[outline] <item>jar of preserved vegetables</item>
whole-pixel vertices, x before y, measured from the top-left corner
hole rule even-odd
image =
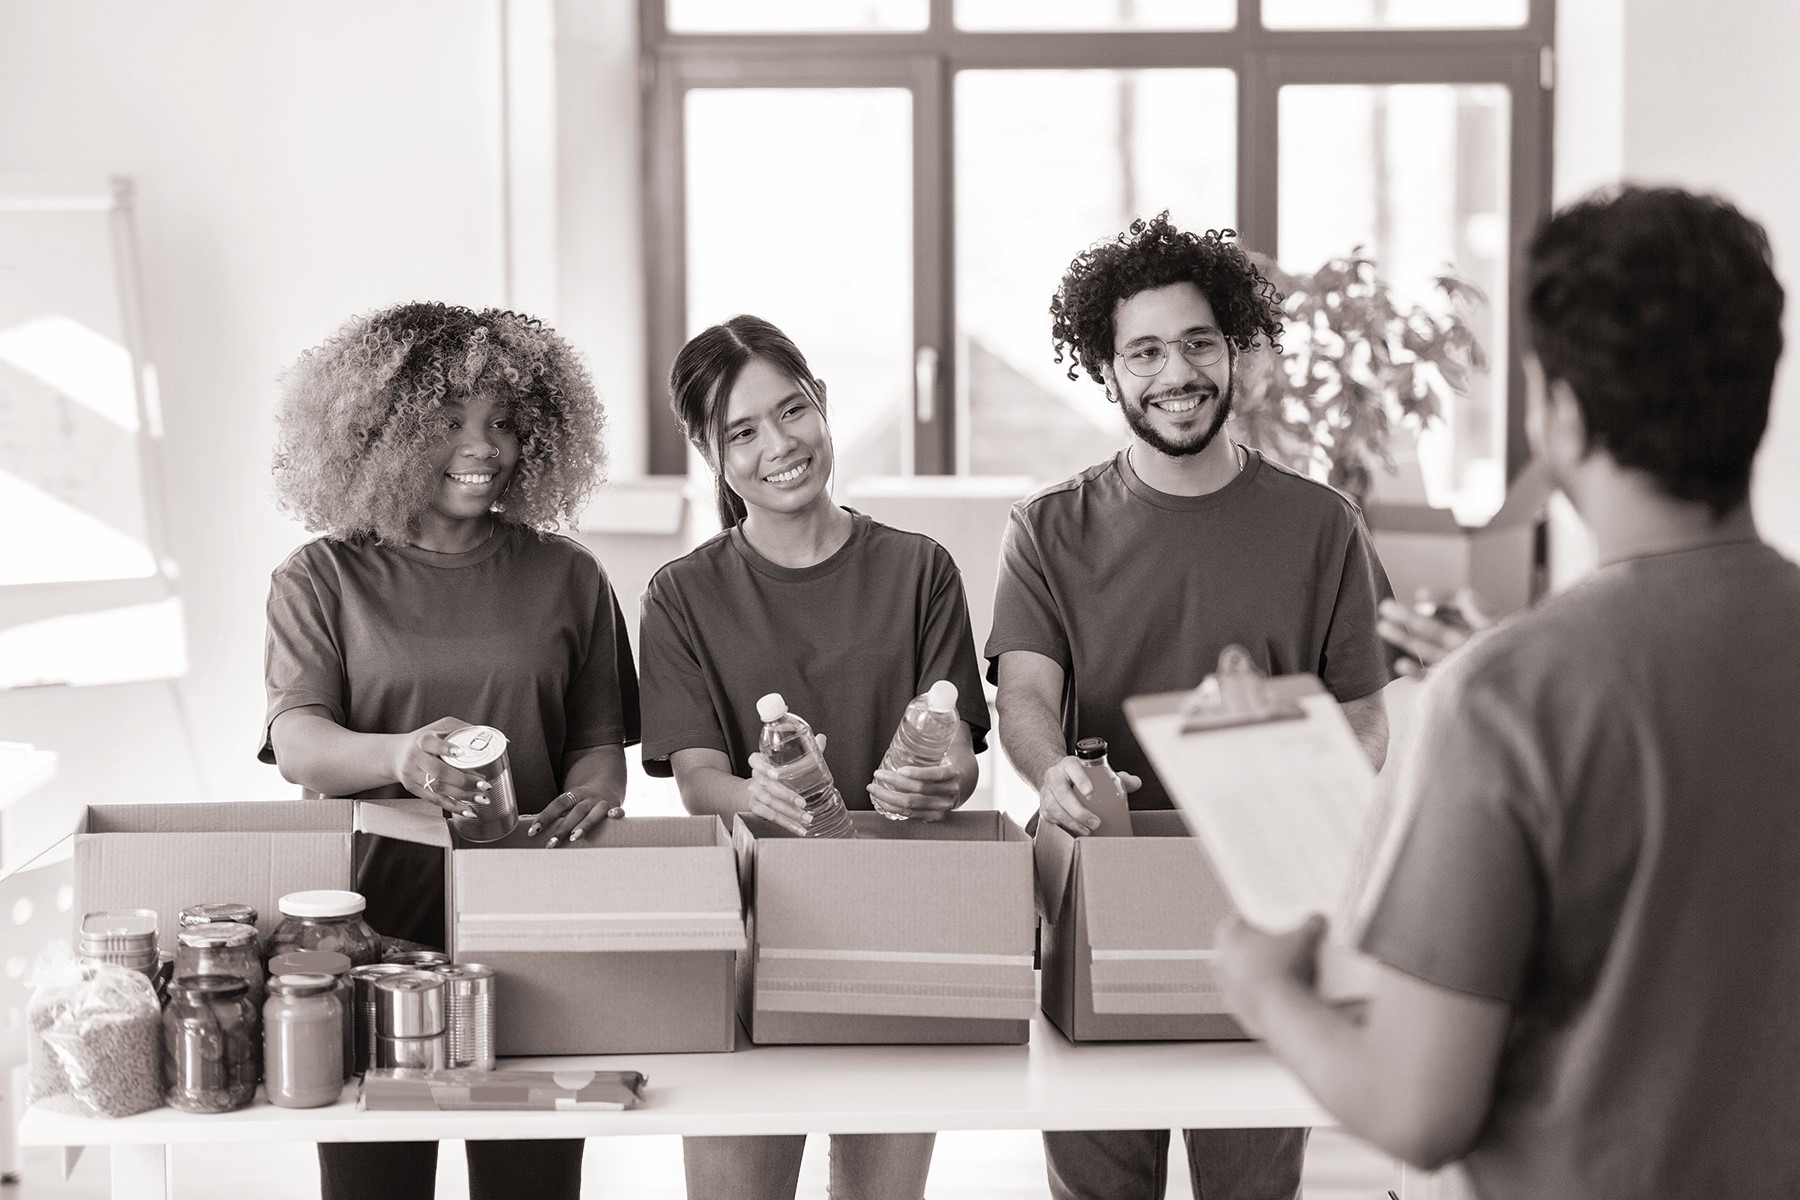
[[[170,982],[168,1004],[163,1013],[165,1098],[172,1107],[194,1113],[219,1113],[248,1106],[254,1095],[260,1066],[253,1036],[254,1020],[244,979],[221,975],[177,976]]]
[[[267,950],[270,957],[297,950],[322,950],[345,954],[353,966],[381,962],[381,939],[362,917],[367,902],[358,892],[340,890],[315,890],[290,893],[277,902],[283,917],[273,935]]]
[[[254,925],[229,922],[210,922],[185,926],[178,932],[173,977],[212,975],[235,976],[245,981],[253,1011],[260,1014],[264,993],[264,968]]]

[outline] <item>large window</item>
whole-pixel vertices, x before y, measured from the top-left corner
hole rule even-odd
[[[1434,503],[1493,495],[1522,460],[1516,335],[1508,319],[1509,254],[1548,205],[1551,0],[642,0],[649,129],[650,394],[659,396],[671,356],[696,329],[746,310],[790,329],[830,386],[845,475],[955,472],[1061,478],[1124,437],[1117,414],[1086,379],[1070,382],[1051,355],[1048,302],[1069,259],[1091,242],[1166,208],[1186,228],[1236,228],[1247,245],[1302,273],[1360,248],[1406,300],[1431,304],[1433,278],[1448,269],[1473,281],[1490,299],[1477,321],[1494,366],[1422,444],[1421,462]],[[653,406],[651,470],[683,472],[687,453],[663,406]]]

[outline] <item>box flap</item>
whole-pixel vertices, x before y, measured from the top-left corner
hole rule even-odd
[[[1072,877],[1077,840],[1064,829],[1048,821],[1040,820],[1033,841],[1035,893],[1037,911],[1047,922],[1056,923],[1062,920],[1067,891]]]
[[[1219,1011],[1221,1006],[1212,967],[1214,928],[1233,909],[1195,839],[1154,835],[1129,839],[1083,839],[1080,848],[1080,896],[1091,953],[1093,1004],[1095,1013],[1194,1013]]]
[[[450,827],[441,808],[415,797],[411,798],[374,801],[354,801],[356,831],[415,843],[448,848],[452,845]]]
[[[135,803],[89,804],[82,823],[77,827],[78,835],[111,834],[151,834],[228,831],[251,832],[350,832],[353,828],[352,801],[333,799],[309,799],[231,802]]]
[[[952,814],[966,821],[890,823],[875,814],[853,814],[902,829],[850,840],[815,841],[777,837],[759,838],[755,847],[755,1004],[758,1010],[876,1015],[1028,1019],[1036,1004],[1032,964],[1031,851],[1020,830],[1001,813]],[[757,826],[753,820],[741,827],[754,836]]]
[[[600,848],[568,852],[535,849],[461,850],[452,855],[455,905],[453,947],[458,957],[476,958],[488,951],[561,951],[565,952],[739,950],[746,945],[734,855],[730,846]]]

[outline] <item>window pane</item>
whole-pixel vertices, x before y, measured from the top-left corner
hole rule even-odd
[[[1029,4],[1014,0],[955,0],[955,18],[958,28],[973,30],[1120,30],[1143,29],[1223,29],[1235,26],[1236,0],[1033,0]]]
[[[793,338],[818,376],[827,382],[839,483],[864,473],[894,474],[901,469],[903,438],[911,437],[912,333],[911,93],[890,89],[708,89],[689,92],[686,107],[687,239],[687,336],[738,313],[751,313],[774,322]]]
[[[914,31],[928,28],[929,0],[668,0],[666,12],[668,29],[678,32],[729,32],[733,33]]]
[[[1520,27],[1528,18],[1528,0],[1263,0],[1262,23],[1268,28],[1425,28]]]
[[[1435,506],[1454,507],[1464,519],[1483,520],[1498,507],[1504,490],[1509,136],[1510,92],[1502,85],[1287,86],[1281,90],[1279,106],[1279,258],[1283,269],[1303,273],[1361,247],[1403,302],[1442,309],[1444,302],[1431,280],[1446,269],[1473,282],[1488,300],[1470,316],[1491,368],[1471,378],[1469,395],[1449,397],[1442,422],[1420,440],[1420,461],[1426,493]]]
[[[979,474],[1024,474],[1049,482],[1094,463],[1125,440],[1125,426],[1098,386],[1084,375],[1071,382],[1051,350],[1048,303],[1071,259],[1094,241],[1119,234],[1133,218],[1168,209],[1178,225],[1197,230],[1232,226],[1235,220],[1235,77],[1226,70],[1148,70],[1140,71],[967,71],[956,81],[956,283],[959,470]]]

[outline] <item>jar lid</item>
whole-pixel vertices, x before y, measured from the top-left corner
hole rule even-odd
[[[227,999],[246,994],[248,990],[248,982],[240,977],[219,975],[191,975],[174,978],[169,982],[168,989],[172,995],[178,994],[189,999]]]
[[[490,726],[475,725],[463,727],[448,734],[445,739],[451,746],[451,751],[443,756],[443,761],[452,766],[466,769],[483,767],[499,759],[506,752],[507,740],[502,732]]]
[[[352,963],[349,957],[339,952],[318,950],[295,950],[274,956],[268,962],[267,967],[269,976],[281,976],[297,974],[322,974],[333,977],[346,974],[351,970]]]
[[[346,917],[362,914],[366,907],[366,901],[360,893],[346,890],[311,890],[286,894],[279,899],[278,906],[283,915],[306,918],[323,918]]]
[[[253,926],[257,923],[259,914],[255,908],[247,904],[232,902],[199,903],[182,909],[178,915],[178,924],[184,927],[193,926],[214,922],[229,922]]]
[[[83,916],[80,934],[84,946],[96,949],[138,950],[147,946],[155,947],[158,921],[155,910],[139,909],[89,912]]]
[[[177,933],[179,944],[190,947],[207,948],[237,947],[256,944],[257,934],[254,926],[222,921],[187,926]]]
[[[271,976],[267,983],[267,991],[272,994],[299,996],[310,995],[334,991],[338,985],[335,978],[327,974],[301,972]]]
[[[1105,739],[1097,737],[1080,739],[1075,745],[1075,752],[1077,757],[1086,761],[1098,760],[1106,755],[1108,750],[1108,744]]]

